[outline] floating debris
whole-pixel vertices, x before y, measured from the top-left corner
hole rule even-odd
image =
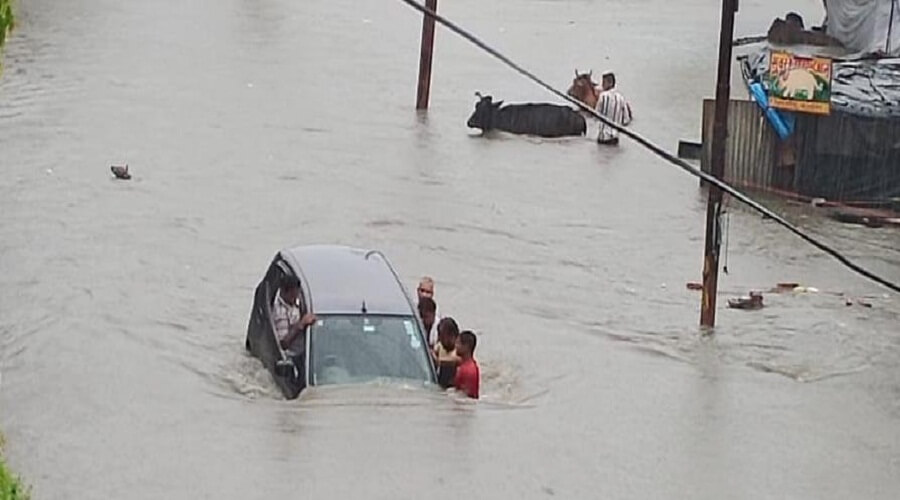
[[[799,287],[800,287],[800,283],[788,282],[782,282],[776,284],[776,288],[771,291],[780,293],[793,291]]]
[[[743,297],[728,299],[728,307],[735,309],[754,310],[763,308],[763,296],[761,292],[750,292],[749,297]]]
[[[703,287],[702,283],[694,282],[689,282],[685,285],[688,290],[699,291],[703,289]]]
[[[829,212],[829,217],[839,222],[866,226],[872,228],[879,228],[888,225],[900,225],[900,220],[893,211],[880,209],[873,209],[849,207],[840,207]]]
[[[680,140],[678,144],[677,157],[683,159],[700,160],[702,155],[702,143],[684,140]]]
[[[131,176],[128,170],[128,166],[126,163],[124,166],[112,165],[110,168],[113,174],[117,179],[121,179],[126,180],[131,179]]]
[[[845,297],[845,305],[849,307],[854,305],[858,305],[862,307],[871,308],[874,306],[870,301],[865,298],[856,298],[854,303],[854,299],[850,297]]]

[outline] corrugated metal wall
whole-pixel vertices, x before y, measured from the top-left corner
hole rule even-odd
[[[784,142],[780,140],[755,102],[731,100],[728,123],[729,133],[726,153],[725,180],[735,186],[809,198],[821,197],[832,201],[880,202],[900,197],[900,119],[858,117],[835,110],[828,116],[797,114],[796,132]],[[715,101],[707,98],[703,104],[701,169],[709,173]]]
[[[797,124],[797,160],[795,190],[802,195],[844,202],[883,202],[900,196],[900,119],[859,117],[834,110],[830,116],[822,117],[799,114]]]
[[[759,189],[770,189],[778,187],[775,169],[778,138],[755,102],[749,101],[731,100],[729,107],[728,128],[729,132],[726,150],[725,180],[735,186]],[[710,162],[715,100],[706,98],[703,102],[701,169],[706,172],[710,172]]]

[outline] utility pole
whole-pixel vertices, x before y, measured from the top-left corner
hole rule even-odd
[[[719,179],[723,178],[726,152],[728,117],[732,60],[732,49],[735,14],[737,10],[737,0],[722,0],[722,7],[718,67],[713,134],[711,149],[711,175]],[[706,225],[701,312],[701,326],[713,328],[715,323],[721,229],[718,222],[724,193],[716,186],[708,185],[708,197]]]
[[[432,58],[434,41],[435,19],[431,16],[427,14],[423,14],[423,22],[421,43],[419,69],[416,110],[424,110],[428,108],[430,92]],[[437,9],[437,0],[426,0],[426,7],[434,13]]]

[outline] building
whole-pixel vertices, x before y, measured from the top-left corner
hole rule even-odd
[[[730,102],[729,138],[725,178],[736,185],[806,198],[819,198],[851,204],[896,206],[900,200],[900,0],[865,2],[861,0],[828,0],[825,28],[805,30],[797,15],[774,22],[765,45],[738,59],[749,90],[756,85],[757,99]],[[794,71],[779,65],[785,53],[798,60],[831,62],[828,78],[804,74],[785,76]],[[702,168],[708,172],[714,103],[710,100],[704,103]],[[852,23],[847,16],[862,4],[870,5],[868,14]],[[793,111],[785,111],[785,91],[799,97]],[[769,104],[780,109],[765,110]]]

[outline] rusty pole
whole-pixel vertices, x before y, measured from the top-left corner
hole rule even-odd
[[[711,174],[720,180],[724,175],[724,167],[726,152],[728,113],[732,60],[732,46],[735,14],[737,10],[737,0],[723,0],[722,9],[715,108],[715,114],[711,152]],[[722,190],[715,186],[708,185],[708,201],[707,208],[701,313],[701,325],[705,327],[714,327],[715,323],[721,229],[719,225],[719,217],[723,196]]]
[[[424,110],[428,108],[430,91],[432,60],[434,39],[435,21],[433,17],[427,14],[423,14],[423,21],[421,43],[419,69],[416,110]],[[437,0],[426,0],[426,7],[434,13],[437,9]]]

